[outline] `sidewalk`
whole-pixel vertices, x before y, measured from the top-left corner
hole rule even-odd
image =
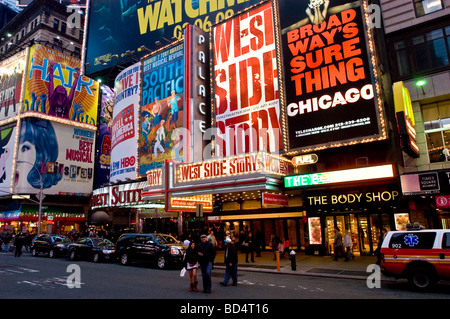
[[[238,271],[250,271],[271,273],[310,276],[315,276],[335,278],[360,279],[367,280],[372,271],[367,272],[367,267],[371,264],[375,264],[378,259],[374,256],[355,256],[355,258],[345,262],[343,257],[334,262],[333,256],[324,256],[306,255],[301,252],[296,252],[296,270],[292,270],[291,261],[286,253],[284,258],[280,259],[279,269],[278,271],[277,262],[273,257],[272,251],[265,251],[261,253],[261,257],[254,257],[255,262],[246,263],[245,254],[240,252],[238,258]],[[215,261],[215,268],[221,269],[225,269],[224,260],[224,250],[218,250]],[[382,276],[382,280],[392,280],[394,279]]]

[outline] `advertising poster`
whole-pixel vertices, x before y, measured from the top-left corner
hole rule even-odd
[[[272,153],[279,152],[282,148],[280,117],[279,96],[272,3],[267,3],[232,19],[213,27],[214,77],[216,136],[216,156],[228,156],[259,151],[266,151]]]
[[[139,101],[140,65],[139,62],[125,69],[116,77],[114,90],[115,94],[114,103],[111,142],[110,175],[110,181],[114,182],[128,178],[136,179],[136,158],[137,136]]]
[[[24,119],[21,123],[18,141],[15,172],[14,177],[14,193],[39,193],[41,181],[43,186],[44,194],[59,195],[81,195],[85,196],[91,193],[93,184],[95,145],[95,131],[80,128],[34,117]]]
[[[87,77],[80,75],[80,69],[81,63],[79,59],[42,45],[35,45],[30,48],[25,93],[22,112],[26,112],[30,111],[44,113],[51,116],[86,124],[96,127],[99,86],[97,82]]]
[[[142,44],[152,50],[157,50],[161,44],[166,46],[174,38],[181,39],[183,35],[183,30],[187,24],[195,25],[208,33],[212,25],[245,9],[260,2],[260,0],[229,0],[225,1],[219,0],[206,1],[202,0],[158,0],[146,1],[92,0],[89,1],[88,24],[86,35],[87,39],[86,46],[88,47],[86,60],[89,64],[85,71],[88,75],[113,66],[121,59],[127,58],[127,51],[133,54],[142,56],[150,52],[140,49]],[[115,59],[116,54],[119,60]]]
[[[386,138],[383,123],[380,119],[382,108],[381,98],[377,93],[379,85],[369,53],[368,37],[360,1],[336,0],[312,0],[299,2],[294,0],[279,0],[279,7],[284,70],[286,103],[285,108],[287,118],[289,151],[342,145],[349,142],[354,143]]]
[[[111,149],[111,131],[113,123],[114,90],[104,84],[101,88],[102,96],[100,114],[100,118],[98,138],[98,150],[97,150],[99,158],[96,162],[96,176],[94,189],[98,188],[102,185],[109,182]]]
[[[22,87],[23,75],[26,63],[26,54],[27,50],[23,50],[15,55],[0,62],[0,121],[2,121],[15,116],[19,111],[22,92]]]
[[[141,71],[142,83],[139,134],[139,176],[146,176],[146,172],[151,169],[162,167],[165,160],[183,161],[183,151],[180,136],[184,128],[184,70],[185,66],[184,59],[184,43],[180,43],[160,52],[142,61]]]
[[[13,162],[14,152],[14,144],[16,136],[16,128],[15,123],[0,128],[0,196],[7,196],[10,192],[12,173]]]

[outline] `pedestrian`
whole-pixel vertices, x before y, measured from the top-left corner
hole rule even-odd
[[[207,240],[212,243],[215,248],[217,248],[218,244],[218,243],[214,234],[214,231],[212,230],[210,230],[208,236],[207,235]]]
[[[199,261],[202,274],[203,292],[206,293],[211,293],[211,274],[213,266],[215,255],[215,251],[214,247],[211,242],[207,241],[207,235],[203,233],[200,237],[200,242],[197,246],[197,250],[199,257]]]
[[[226,238],[225,243],[225,247],[224,262],[226,267],[225,274],[223,282],[220,282],[220,285],[227,286],[231,276],[232,282],[232,286],[237,286],[237,275],[238,259],[238,255],[237,250],[235,246],[232,242],[231,238]]]
[[[343,244],[342,233],[341,233],[339,228],[336,226],[334,230],[335,231],[334,242],[334,260],[337,261],[340,253],[345,257],[345,254],[343,250]]]
[[[22,253],[22,249],[24,244],[24,235],[23,237],[22,233],[18,233],[15,238],[14,242],[15,246],[15,257],[20,257]]]
[[[256,243],[256,247],[255,251],[256,253],[256,257],[261,257],[261,246],[263,245],[264,239],[261,231],[259,229],[256,233],[255,238]]]
[[[249,263],[248,257],[250,253],[251,258],[251,262],[254,262],[254,248],[255,242],[252,233],[250,231],[245,239],[243,244],[245,248],[246,258],[246,263]]]
[[[184,259],[186,270],[188,271],[190,280],[190,284],[189,291],[199,292],[198,291],[198,287],[197,272],[198,266],[199,256],[196,249],[196,244],[193,240],[189,245],[187,250],[186,251]]]
[[[376,264],[379,265],[381,264],[381,247],[385,237],[387,233],[387,230],[384,228],[383,228],[380,234],[379,243],[378,241],[378,246],[374,253],[377,257],[377,261]]]
[[[10,232],[5,232],[3,236],[3,245],[4,243],[3,250],[1,251],[6,252],[8,252],[9,246],[10,243],[12,238],[10,234],[8,233]]]
[[[274,233],[273,232],[271,239],[271,244],[273,255],[274,256],[273,260],[276,260],[276,253],[278,249],[278,245],[280,240],[278,236]]]
[[[280,255],[280,258],[283,258],[284,254],[284,240],[280,239],[278,243],[278,248],[277,248]]]
[[[284,254],[287,252],[289,255],[289,249],[290,243],[288,239],[285,239],[283,245],[284,243],[284,248],[282,258],[284,258]]]
[[[344,237],[343,241],[343,245],[346,247],[345,261],[348,261],[351,257],[353,260],[354,256],[353,253],[351,251],[352,245],[353,245],[351,237],[349,233],[347,232]]]

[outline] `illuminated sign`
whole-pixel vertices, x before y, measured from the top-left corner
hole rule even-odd
[[[260,173],[261,174],[267,173],[282,176],[292,173],[292,163],[288,160],[277,156],[262,152],[259,153],[254,153],[196,163],[188,164],[181,164],[176,167],[176,182],[178,183],[198,181],[217,178],[222,178]]]
[[[215,151],[217,156],[227,156],[260,151],[267,151],[273,153],[281,151],[282,147],[279,99],[278,73],[276,60],[275,37],[272,4],[267,3],[216,26],[212,29],[214,58],[214,68],[215,118],[217,130]]]
[[[292,163],[297,166],[304,165],[313,164],[317,163],[318,159],[318,156],[315,154],[304,154],[306,155],[297,156],[293,158],[292,159]]]
[[[186,197],[171,197],[170,199],[170,203],[171,209],[181,209],[185,211],[188,210],[194,210],[196,209],[198,204],[204,205],[203,206],[203,210],[210,211],[212,211],[213,206],[212,203],[212,194],[208,194],[206,195],[201,195]]]
[[[393,94],[398,130],[400,137],[401,148],[404,152],[413,157],[419,157],[419,149],[417,143],[415,126],[415,122],[412,105],[409,92],[407,88],[405,87],[403,82],[400,81],[393,84]]]
[[[352,169],[337,171],[318,173],[289,176],[284,177],[285,188],[299,187],[314,186],[347,182],[369,180],[394,177],[392,164],[378,166]]]
[[[367,20],[366,1],[335,0],[331,1],[314,1],[280,0],[279,5],[284,73],[283,83],[284,90],[280,94],[283,110],[283,118],[287,123],[284,133],[286,151],[294,152],[319,149],[371,142],[387,138],[381,87],[377,65],[377,57],[371,28],[366,27]]]

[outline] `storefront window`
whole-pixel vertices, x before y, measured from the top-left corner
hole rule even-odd
[[[450,100],[422,106],[422,112],[430,162],[437,162],[450,161]]]

